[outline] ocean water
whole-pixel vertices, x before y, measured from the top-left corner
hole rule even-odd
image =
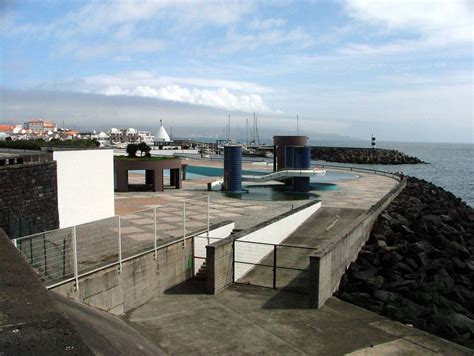
[[[431,182],[451,192],[471,206],[474,206],[474,144],[427,143],[383,142],[381,141],[376,143],[378,148],[396,149],[408,155],[417,157],[430,164],[408,165],[362,165],[350,164],[350,166],[357,166],[386,171],[402,172],[406,175],[414,176]],[[331,146],[366,147],[370,147],[370,142],[346,141],[341,142],[333,141],[327,142],[321,141],[319,142],[311,142],[312,145]]]

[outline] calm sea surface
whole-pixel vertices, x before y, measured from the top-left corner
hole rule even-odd
[[[417,157],[424,161],[429,162],[429,164],[410,165],[361,165],[349,164],[352,166],[357,166],[387,171],[401,171],[405,174],[424,179],[444,188],[462,199],[471,206],[474,206],[474,144],[425,143],[382,142],[381,141],[376,143],[378,148],[396,149],[406,154]],[[370,147],[366,142],[350,141],[341,142],[333,141],[320,141],[311,143],[312,145],[329,146]]]

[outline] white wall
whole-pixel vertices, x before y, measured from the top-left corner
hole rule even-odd
[[[97,220],[111,217],[115,215],[114,199],[114,181],[113,158],[113,150],[109,149],[93,149],[95,150],[55,151],[52,156],[57,163],[58,205],[60,228],[63,228]]]
[[[270,253],[273,251],[273,244],[279,244],[287,238],[316,211],[321,208],[321,202],[317,203],[286,217],[264,227],[258,230],[252,232],[247,235],[235,240],[235,260],[242,262],[250,263],[251,264],[237,263],[234,265],[235,271],[235,280],[237,281],[255,267],[252,264],[258,263]],[[244,241],[260,242],[265,244],[253,244],[245,243]]]

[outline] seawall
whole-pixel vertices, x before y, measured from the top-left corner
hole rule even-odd
[[[380,200],[360,216],[348,227],[346,231],[324,245],[319,247],[317,252],[310,259],[310,293],[309,302],[311,307],[320,308],[333,294],[338,288],[342,277],[352,261],[356,259],[359,252],[368,239],[373,226],[378,217],[389,204],[402,192],[406,185],[406,179],[401,179],[397,185],[393,188]]]
[[[367,148],[335,147],[312,146],[312,160],[321,160],[329,162],[364,164],[381,164],[388,165],[411,164],[417,164],[426,163],[417,158],[407,155],[399,151],[386,149],[374,148],[376,149]]]

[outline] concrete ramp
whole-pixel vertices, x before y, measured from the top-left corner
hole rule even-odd
[[[318,168],[313,168],[311,169],[284,169],[262,175],[243,175],[241,180],[248,182],[264,182],[274,180],[291,178],[296,177],[304,177],[321,176],[325,176],[326,170]]]
[[[102,355],[113,354],[117,355],[121,354],[126,355],[165,355],[166,353],[159,347],[144,337],[121,319],[111,314],[72,300],[65,297],[55,292],[50,291],[49,294],[54,298],[61,310],[65,313],[76,329],[80,334],[82,339],[86,344],[95,354]]]

